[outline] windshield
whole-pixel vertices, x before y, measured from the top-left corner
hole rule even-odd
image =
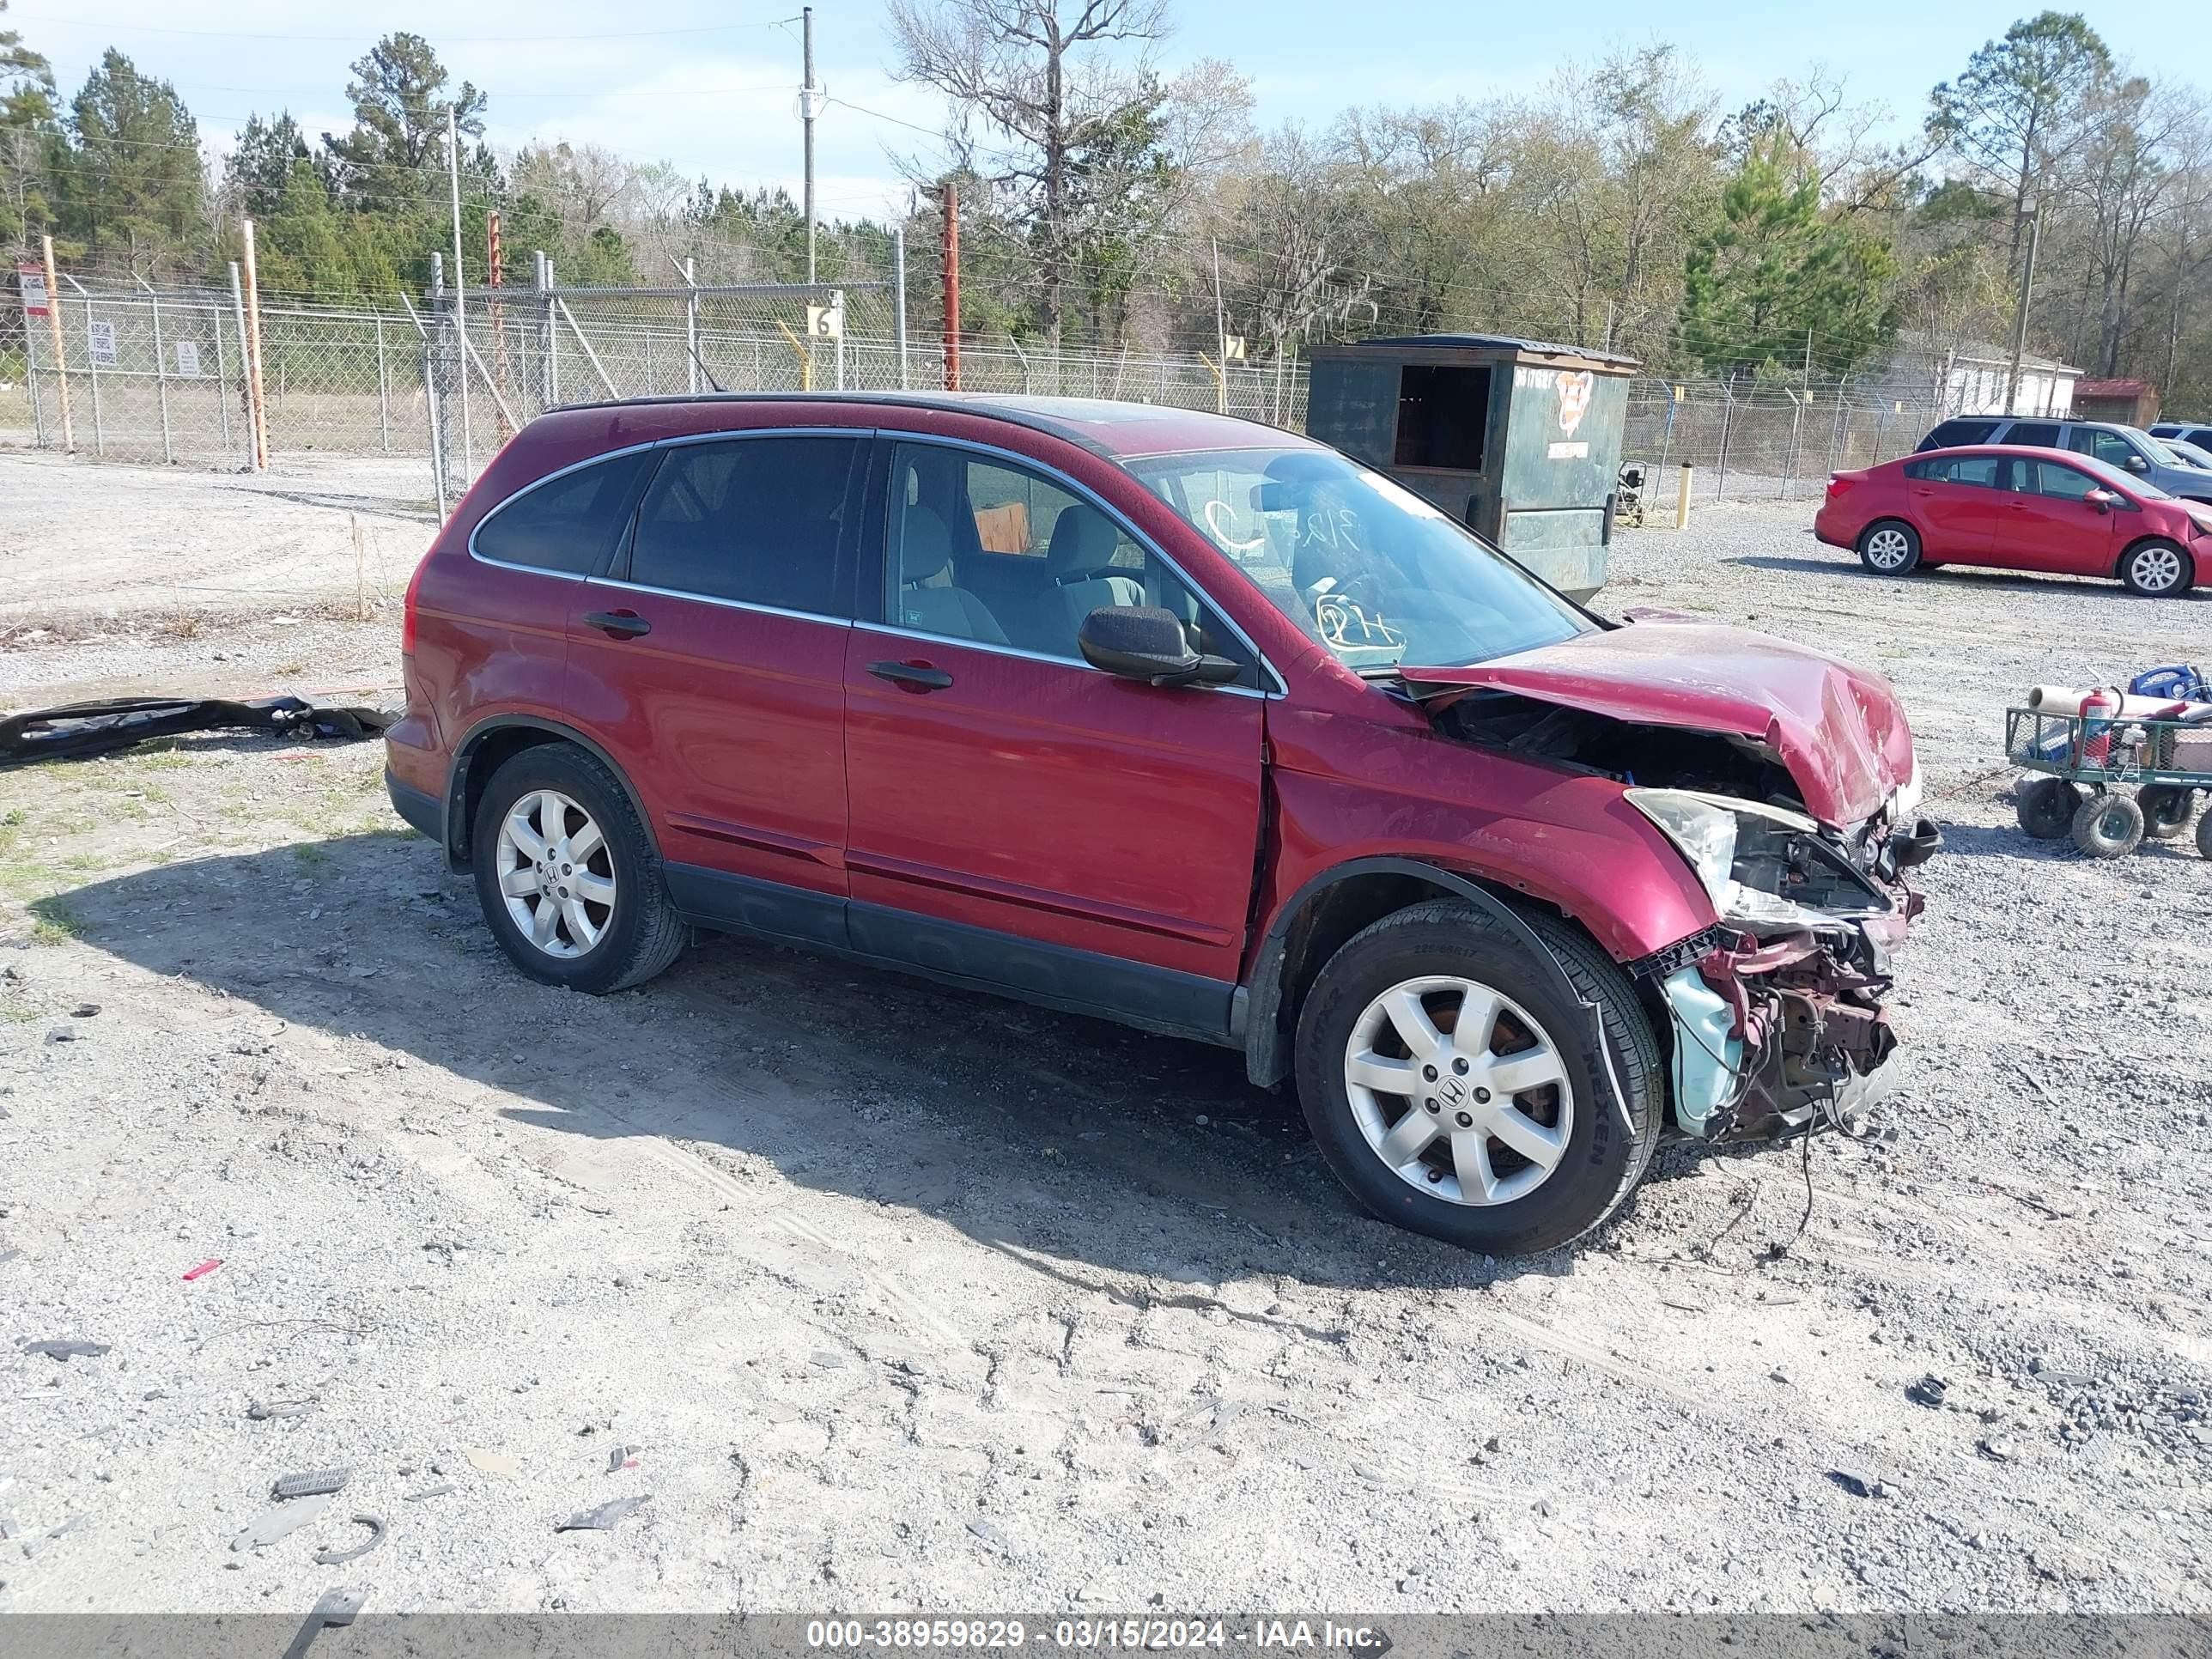
[[[1200,532],[1282,613],[1355,671],[1387,672],[1403,663],[1435,666],[1470,665],[1561,641],[1595,627],[1583,614],[1417,495],[1332,451],[1299,448],[1188,453],[1127,463],[1128,470]]]
[[[2137,475],[2124,471],[2094,457],[2078,454],[2070,458],[2108,488],[2116,489],[2144,499],[2160,500],[2174,499],[2169,493]]]

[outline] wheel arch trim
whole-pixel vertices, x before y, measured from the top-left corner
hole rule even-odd
[[[446,793],[445,852],[450,868],[464,868],[469,864],[474,826],[465,810],[475,759],[486,740],[500,732],[524,729],[542,732],[550,740],[569,743],[588,753],[608,769],[623,789],[657,859],[661,851],[654,822],[628,772],[604,746],[571,726],[536,714],[508,714],[489,716],[470,728],[455,747]]]

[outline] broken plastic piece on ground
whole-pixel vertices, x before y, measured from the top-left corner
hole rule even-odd
[[[314,1401],[311,1399],[266,1401],[256,1401],[250,1402],[246,1413],[251,1420],[262,1420],[303,1417],[313,1410]]]
[[[186,732],[241,728],[301,737],[359,740],[381,735],[396,717],[364,706],[319,708],[298,697],[286,696],[252,701],[149,697],[99,700],[19,713],[0,719],[0,765],[91,756],[124,750],[153,738]]]
[[[103,1356],[111,1352],[111,1345],[77,1340],[41,1340],[24,1343],[21,1351],[27,1354],[44,1354],[64,1364],[75,1357],[94,1358]]]
[[[331,1468],[292,1474],[279,1478],[273,1485],[271,1497],[282,1500],[338,1492],[347,1484],[351,1471],[343,1468]]]
[[[331,1504],[332,1494],[323,1492],[303,1498],[271,1504],[255,1516],[233,1540],[232,1551],[258,1550],[282,1540],[301,1527],[317,1520]]]
[[[465,1454],[471,1465],[481,1472],[500,1478],[510,1478],[520,1473],[521,1460],[514,1455],[474,1448],[465,1448]]]
[[[556,1528],[556,1532],[585,1529],[611,1530],[629,1514],[646,1502],[650,1494],[635,1494],[611,1501],[594,1509],[579,1513]]]
[[[625,1444],[611,1449],[607,1467],[609,1474],[638,1467],[636,1453],[641,1449],[636,1446]]]
[[[349,1517],[353,1523],[370,1528],[370,1535],[363,1541],[352,1548],[340,1551],[328,1550],[319,1551],[313,1558],[315,1564],[327,1565],[345,1564],[360,1558],[379,1546],[386,1538],[387,1528],[380,1518],[368,1515],[356,1515]]]
[[[185,1282],[196,1280],[211,1273],[222,1265],[221,1259],[209,1259],[191,1268],[181,1276]]]
[[[413,1502],[421,1502],[453,1493],[458,1487],[449,1482],[406,1495],[405,1501]]]
[[[324,1627],[341,1627],[349,1625],[358,1614],[365,1601],[368,1587],[343,1587],[324,1592],[285,1651],[284,1659],[301,1659]]]

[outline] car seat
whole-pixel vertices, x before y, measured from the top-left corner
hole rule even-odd
[[[901,537],[897,625],[920,631],[995,644],[1008,643],[1006,634],[982,600],[952,581],[952,540],[942,517],[930,507],[911,505],[900,516]]]

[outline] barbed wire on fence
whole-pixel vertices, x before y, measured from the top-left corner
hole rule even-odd
[[[270,453],[280,461],[306,454],[384,456],[421,464],[441,503],[458,499],[514,428],[562,404],[726,389],[729,392],[941,390],[945,356],[937,331],[901,332],[902,307],[892,283],[637,288],[471,288],[458,316],[449,295],[389,307],[262,303],[258,314]],[[252,461],[243,301],[224,290],[85,289],[66,284],[58,296],[63,356],[44,318],[25,318],[29,416],[37,443],[60,445],[62,368],[66,366],[76,447],[99,457],[245,469]],[[1893,459],[1948,413],[1942,373],[1907,362],[1880,376],[1780,384],[1639,374],[1632,383],[1623,454],[1653,467],[1693,466],[1700,497],[1784,500],[1818,491],[1831,471]],[[1208,354],[1046,344],[963,336],[960,385],[968,391],[1108,398],[1222,411],[1294,431],[1305,426],[1309,370],[1299,356],[1218,364]]]

